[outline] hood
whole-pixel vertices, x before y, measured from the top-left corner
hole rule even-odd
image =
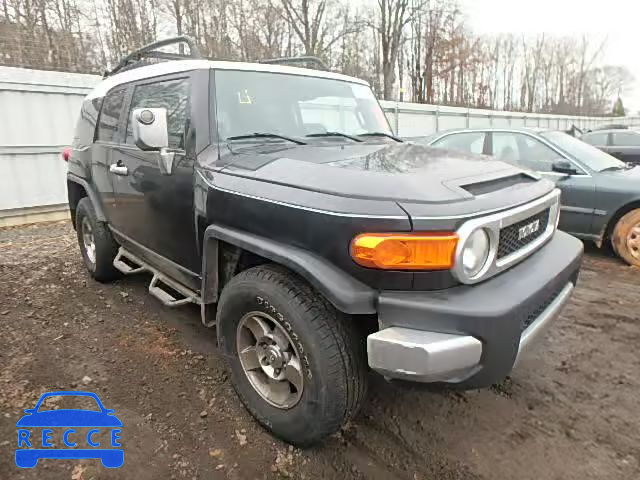
[[[634,165],[630,168],[623,170],[607,170],[598,172],[596,173],[604,178],[610,178],[615,181],[621,181],[640,182],[640,165]]]
[[[539,183],[539,177],[518,167],[495,160],[490,157],[449,151],[406,142],[408,143],[344,144],[336,145],[314,144],[295,146],[281,144],[239,149],[235,146],[221,158],[225,172],[261,181],[329,194],[365,199],[390,200],[403,204],[450,204],[458,202],[467,202],[479,196],[493,195],[505,188],[517,186],[521,189]],[[543,194],[553,188],[546,181]],[[528,196],[525,201],[535,197]]]
[[[593,173],[594,180],[596,181],[597,189],[601,191],[608,191],[629,194],[640,194],[640,166],[635,166],[625,170],[614,170],[597,172]]]

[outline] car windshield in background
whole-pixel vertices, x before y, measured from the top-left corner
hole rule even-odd
[[[337,134],[356,136],[376,133],[391,134],[388,122],[373,93],[368,86],[346,81],[269,72],[258,72],[227,70],[219,70],[215,72],[216,107],[220,139],[249,136],[256,132],[274,134],[316,142],[339,141],[354,142],[346,137]],[[282,141],[275,137],[268,138],[264,136],[243,139],[243,141]],[[381,141],[385,136],[361,137]]]
[[[625,168],[625,164],[612,156],[588,144],[565,133],[556,131],[540,133],[542,136],[564,151],[578,160],[594,171],[601,171],[609,169],[620,169]]]

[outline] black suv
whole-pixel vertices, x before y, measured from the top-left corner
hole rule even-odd
[[[98,282],[141,271],[152,273],[149,291],[169,307],[192,302],[201,306],[202,323],[215,328],[218,344],[228,362],[231,381],[242,402],[261,424],[285,440],[304,447],[336,431],[358,412],[365,396],[369,368],[391,379],[455,384],[464,388],[487,387],[507,376],[525,349],[565,306],[577,280],[583,244],[558,230],[559,192],[552,183],[508,164],[404,142],[393,136],[386,119],[368,84],[360,80],[318,69],[290,67],[279,62],[243,63],[202,60],[187,37],[149,45],[126,58],[84,100],[69,160],[68,187],[70,209],[85,265]],[[183,40],[191,45],[191,59],[159,51],[160,46]],[[170,60],[148,65],[147,57]]]

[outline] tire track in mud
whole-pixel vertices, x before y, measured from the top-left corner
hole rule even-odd
[[[125,415],[136,443],[131,455],[136,462],[150,467],[134,471],[138,478],[316,479],[320,478],[430,480],[486,479],[497,480],[555,478],[574,480],[609,478],[636,480],[640,477],[640,416],[637,409],[640,390],[638,343],[640,332],[637,288],[640,272],[589,248],[582,274],[572,302],[533,355],[509,379],[489,390],[462,392],[440,388],[399,387],[371,374],[370,398],[358,417],[343,431],[320,446],[303,451],[290,448],[261,429],[242,408],[231,387],[213,342],[213,332],[201,326],[197,309],[166,309],[146,293],[145,278],[126,278],[105,286],[92,282],[83,270],[73,230],[65,223],[0,230],[0,362],[0,405],[11,417],[0,417],[0,438],[14,438],[16,417],[43,389],[81,384],[84,373],[93,378],[90,387],[104,393]],[[11,473],[7,478],[38,478],[69,480],[73,465],[48,463],[45,471],[15,472],[11,447],[0,444],[0,471]],[[125,472],[105,472],[89,462],[83,478],[133,478]]]

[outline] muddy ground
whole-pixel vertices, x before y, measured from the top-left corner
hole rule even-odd
[[[372,375],[370,398],[358,418],[338,435],[317,448],[301,451],[276,440],[254,422],[237,400],[215,349],[213,332],[201,326],[197,308],[166,309],[146,293],[145,277],[123,279],[105,286],[91,280],[82,265],[74,233],[67,222],[0,230],[0,479],[206,479],[321,478],[426,480],[431,479],[639,479],[640,475],[640,318],[638,287],[640,272],[593,248],[589,248],[578,289],[561,319],[551,328],[545,340],[504,383],[488,390],[461,393],[444,389],[405,389]],[[46,390],[93,390],[123,422],[124,467],[106,470],[98,461],[41,460],[34,470],[17,469],[13,459],[17,440],[16,422]]]

